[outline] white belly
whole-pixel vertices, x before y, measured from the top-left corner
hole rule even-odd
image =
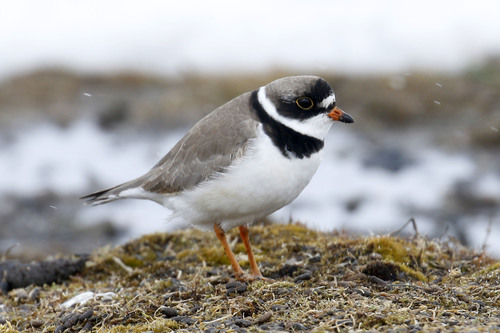
[[[194,189],[168,199],[165,205],[173,210],[172,220],[181,219],[184,223],[188,223],[201,228],[211,228],[214,223],[220,223],[225,230],[247,223],[266,216],[288,204],[295,199],[309,182],[319,166],[321,156],[321,152],[314,154],[309,158],[297,159],[284,157],[267,136],[263,134],[254,141],[254,145],[246,156],[239,160],[224,173]]]

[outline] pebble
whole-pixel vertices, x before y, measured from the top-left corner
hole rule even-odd
[[[255,320],[253,324],[256,325],[262,324],[270,320],[272,316],[272,314],[271,312],[267,312],[257,318]]]
[[[308,331],[309,329],[305,326],[300,323],[295,323],[291,325],[291,328],[295,331]]]
[[[366,297],[370,297],[371,296],[371,292],[369,290],[358,288],[356,288],[355,291],[359,293],[361,295]]]
[[[278,271],[273,273],[271,277],[274,278],[278,279],[279,278],[283,278],[289,276],[291,277],[299,268],[299,266],[297,265],[291,264],[293,265],[287,264],[285,264],[285,265],[278,270]]]
[[[30,291],[30,293],[28,295],[29,299],[36,301],[39,301],[40,295],[40,289],[37,287]]]
[[[79,321],[82,321],[87,320],[91,318],[93,314],[93,310],[91,309],[89,309],[79,316]]]
[[[86,327],[90,328],[94,325],[90,323],[90,320],[93,315],[93,311],[94,310],[90,309],[81,314],[79,313],[71,313],[62,318],[61,323],[59,326],[57,326],[54,332],[57,333],[63,332],[67,329],[72,327],[77,324],[82,322],[87,321],[86,326],[85,324],[84,328]]]
[[[269,323],[271,324],[267,324],[259,326],[259,327],[261,330],[270,331],[279,332],[283,331],[285,327],[283,323]]]
[[[235,319],[233,323],[238,326],[241,327],[248,327],[252,325],[253,323],[251,321],[244,319]]]
[[[309,271],[306,272],[296,277],[294,281],[295,281],[295,283],[301,282],[306,280],[310,280],[312,277],[312,273]]]
[[[244,283],[233,281],[235,282],[230,282],[226,284],[226,295],[242,293],[246,291],[247,289],[247,285]]]
[[[316,263],[321,262],[321,257],[322,259],[321,255],[317,255],[313,257],[312,257],[307,261],[310,263]]]
[[[191,325],[197,323],[197,320],[188,316],[176,316],[171,318],[169,318],[177,322],[183,323],[189,325]]]
[[[280,311],[287,310],[288,308],[288,306],[284,305],[272,305],[271,308],[272,311],[277,311],[275,312]]]
[[[388,284],[387,282],[375,276],[369,276],[368,280],[373,283],[375,284],[384,285],[382,286],[387,286]]]
[[[173,308],[169,307],[164,307],[164,306],[160,308],[160,312],[166,317],[164,318],[171,318],[179,316],[179,314],[177,310]]]
[[[94,326],[95,323],[90,320],[88,321],[87,322],[82,329],[83,332],[87,331],[91,331],[93,326]]]

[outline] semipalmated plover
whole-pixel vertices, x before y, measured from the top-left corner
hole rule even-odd
[[[319,166],[327,133],[334,121],[352,123],[354,119],[336,106],[335,94],[329,84],[319,76],[293,76],[276,80],[256,90],[242,94],[218,108],[202,119],[150,170],[142,176],[117,186],[82,197],[95,206],[123,198],[147,199],[158,203],[172,210],[171,220],[179,220],[188,225],[204,229],[213,228],[230,261],[237,280],[250,280],[262,277],[253,255],[248,236],[247,225],[274,212],[293,201],[309,182]],[[238,226],[249,259],[251,275],[244,274],[226,240],[225,231]]]

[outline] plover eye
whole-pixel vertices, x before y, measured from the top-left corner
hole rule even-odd
[[[298,106],[302,109],[304,110],[308,110],[312,108],[314,105],[314,104],[311,98],[307,97],[300,97],[295,101]]]

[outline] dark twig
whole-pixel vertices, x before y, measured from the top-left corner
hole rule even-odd
[[[393,236],[399,233],[406,228],[407,225],[411,223],[413,227],[414,231],[415,234],[413,238],[415,238],[419,236],[419,234],[416,222],[414,218],[412,217],[400,228],[395,231],[392,232],[388,235]]]
[[[12,250],[20,245],[19,243],[15,243],[7,248],[3,254],[2,253],[1,261],[6,261],[9,255]]]
[[[488,223],[485,236],[481,249],[482,249],[482,253],[485,253],[486,251],[488,239],[491,233],[492,224],[493,220],[493,218],[490,218]]]
[[[439,240],[443,240],[443,239],[448,233],[449,227],[448,223],[445,227],[445,229],[442,234],[438,237]]]

